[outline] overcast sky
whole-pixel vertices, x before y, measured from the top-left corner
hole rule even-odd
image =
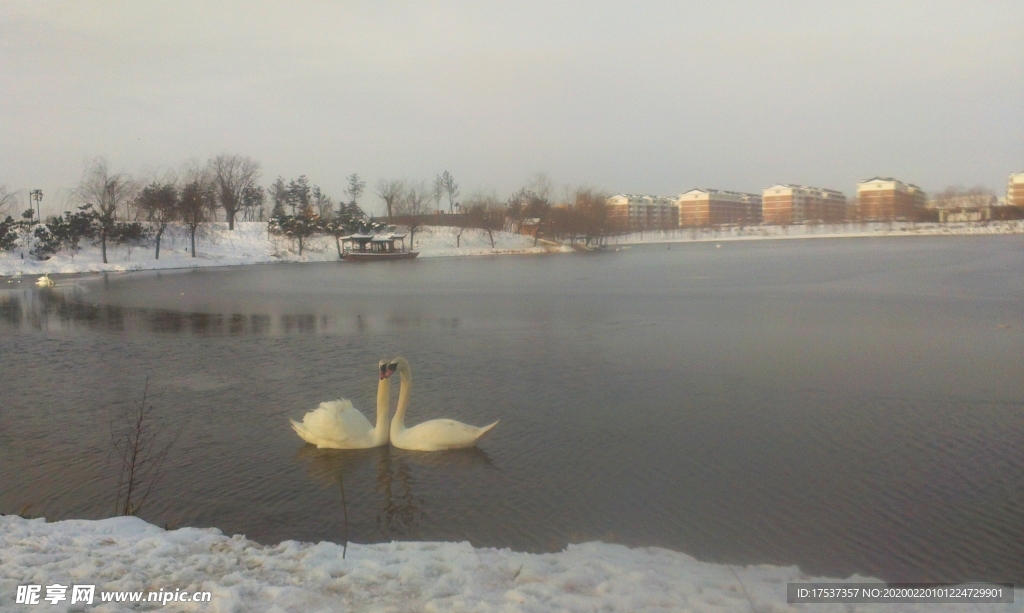
[[[984,185],[1004,196],[1007,174],[1024,169],[1024,6],[1021,0],[948,1],[580,2],[427,2],[203,1],[61,2],[1,0],[0,13],[0,184],[10,189],[44,189],[44,213],[78,182],[87,158],[104,155],[112,168],[142,176],[226,152],[248,155],[262,162],[263,184],[304,174],[338,199],[349,174],[357,171],[371,186],[381,177],[429,180],[447,168],[467,194],[478,188],[494,189],[503,198],[541,171],[560,185],[583,185],[619,192],[673,195],[697,186],[757,192],[777,182],[801,183],[853,193],[856,181],[876,175],[893,176],[933,191],[949,185]],[[363,203],[378,211],[375,197]]]

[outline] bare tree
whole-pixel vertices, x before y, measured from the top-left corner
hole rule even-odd
[[[533,194],[539,199],[549,203],[553,197],[555,190],[555,185],[551,178],[546,173],[538,172],[530,179],[526,189]]]
[[[114,448],[121,461],[115,506],[117,515],[137,515],[153,490],[159,483],[163,475],[163,464],[178,435],[167,432],[165,424],[154,415],[152,405],[147,406],[148,376],[141,399],[134,410],[126,408],[123,415],[124,425],[119,429],[111,423],[111,437]]]
[[[460,193],[459,187],[454,178],[446,169],[437,179],[443,194],[447,195],[447,199],[449,204],[449,214],[454,212],[455,199],[459,197]]]
[[[573,230],[577,235],[582,235],[586,246],[595,241],[600,245],[612,229],[607,210],[607,194],[584,188],[579,188],[576,193],[572,209],[574,219]]]
[[[169,221],[174,220],[178,212],[178,190],[172,182],[160,183],[155,181],[143,188],[135,199],[135,206],[141,215],[155,226],[155,259],[159,259],[162,234],[163,234]]]
[[[244,188],[242,195],[243,221],[264,221],[264,205],[266,193],[262,187],[254,185]]]
[[[444,193],[441,177],[441,175],[437,175],[432,185],[431,194],[431,198],[435,204],[434,209],[439,211],[441,199]]]
[[[376,195],[384,201],[386,205],[388,219],[390,222],[395,211],[395,205],[403,198],[405,191],[405,186],[403,181],[399,180],[389,180],[381,178],[376,185]]]
[[[525,220],[530,219],[537,219],[537,225],[534,231],[534,247],[538,243],[541,225],[547,220],[551,207],[549,197],[552,190],[551,185],[546,185],[543,181],[551,182],[543,175],[537,175],[540,179],[536,178],[531,182],[531,186],[539,186],[540,192],[534,191],[532,187],[524,187],[510,197],[507,204],[507,214],[512,223],[513,231],[519,233]]]
[[[9,191],[5,185],[0,185],[0,217],[2,217],[9,214],[17,208],[17,191]]]
[[[128,203],[136,190],[136,185],[128,174],[111,174],[103,157],[94,159],[87,168],[76,192],[76,196],[81,203],[94,205],[100,227],[101,250],[103,262],[107,264],[107,239],[117,218],[117,210]]]
[[[982,186],[976,186],[969,189],[965,189],[959,186],[950,186],[937,194],[934,201],[937,209],[978,208],[993,205],[997,200],[995,194],[990,190]]]
[[[414,234],[422,225],[422,216],[426,210],[427,204],[432,198],[432,189],[424,182],[407,184],[400,200],[396,203],[399,215],[403,217],[410,232],[410,249],[414,244]]]
[[[461,236],[466,228],[478,227],[475,223],[476,219],[469,212],[482,208],[487,208],[498,202],[496,194],[491,190],[486,190],[482,188],[477,190],[469,196],[461,206],[462,213],[459,218],[459,231],[456,236],[457,240],[457,247],[461,247]]]
[[[198,227],[210,218],[210,213],[215,209],[217,201],[216,196],[216,179],[208,169],[195,166],[186,171],[186,183],[181,190],[178,208],[181,220],[187,225],[190,231],[192,258],[196,257],[195,237]]]
[[[243,204],[243,195],[246,188],[254,186],[260,175],[260,164],[247,156],[222,154],[211,160],[210,165],[215,179],[219,203],[225,212],[230,231],[234,229],[234,217]]]
[[[493,232],[504,228],[506,216],[506,208],[495,197],[471,203],[466,208],[467,225],[486,230],[493,250],[495,246]]]

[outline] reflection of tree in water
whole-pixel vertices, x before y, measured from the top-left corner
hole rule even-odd
[[[37,330],[48,330],[51,317],[57,310],[54,306],[56,298],[61,295],[51,288],[41,288],[39,289],[30,289],[14,290],[0,294],[0,321],[13,327],[19,329],[24,325]]]
[[[21,297],[12,292],[5,292],[0,298],[0,319],[14,327],[20,327],[23,316],[23,311]]]
[[[376,501],[371,501],[371,508],[376,510],[375,522],[378,532],[387,539],[419,537],[420,527],[427,516],[425,498],[416,495],[417,482],[413,472],[414,468],[446,474],[457,468],[491,467],[492,463],[487,454],[478,448],[440,452],[413,452],[398,450],[389,446],[363,450],[341,450],[319,449],[311,445],[304,445],[298,450],[297,457],[305,462],[310,473],[317,480],[338,487],[342,495],[350,502],[361,499],[360,493],[352,488],[361,481],[357,476],[370,465],[375,466],[374,487]]]
[[[377,491],[383,495],[381,512],[377,516],[376,521],[378,529],[382,535],[389,538],[398,537],[407,537],[416,538],[418,534],[418,521],[426,518],[426,513],[420,509],[425,503],[424,499],[413,495],[413,481],[408,462],[403,458],[389,453],[382,457],[378,465]]]
[[[408,464],[404,459],[394,457],[390,446],[361,450],[341,450],[319,449],[311,445],[304,445],[298,450],[297,457],[305,461],[310,474],[319,481],[337,486],[343,499],[352,501],[360,499],[359,492],[353,492],[353,485],[359,482],[356,476],[370,464],[375,465],[374,491],[380,494],[375,503],[371,502],[371,508],[377,509],[376,524],[381,534],[388,538],[401,537],[415,537],[418,531],[418,522],[427,516],[422,509],[425,500],[413,495],[413,483]]]
[[[45,330],[58,324],[67,328],[80,327],[93,330],[125,332],[151,332],[161,334],[189,334],[197,336],[227,336],[264,335],[276,332],[287,334],[309,334],[334,330],[352,325],[357,332],[366,332],[374,328],[373,319],[358,313],[353,320],[343,320],[329,314],[282,314],[185,311],[159,307],[128,307],[91,302],[94,298],[81,285],[59,284],[54,288],[22,288],[0,292],[0,326],[21,329]],[[446,328],[458,328],[458,319],[444,319],[392,316],[386,325],[403,329],[434,325]],[[110,284],[105,275],[104,286]]]
[[[174,334],[189,333],[199,336],[213,336],[253,334],[258,335],[270,333],[273,319],[267,314],[184,312],[161,309],[133,308],[87,302],[88,294],[79,287],[52,288],[47,288],[5,292],[0,295],[0,325],[8,325],[16,329],[23,328],[46,329],[55,322],[67,327],[80,326],[95,330],[117,331],[138,330]],[[282,315],[282,325],[285,330],[314,331],[316,321],[313,316],[291,317]]]

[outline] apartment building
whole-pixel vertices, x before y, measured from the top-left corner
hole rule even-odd
[[[846,217],[847,200],[844,194],[835,190],[798,185],[778,184],[764,190],[762,196],[762,218],[764,223],[781,225],[808,222],[820,222],[831,223],[843,221]]]
[[[903,182],[890,177],[874,177],[857,184],[857,202],[858,216],[863,220],[879,220],[912,219],[918,218],[925,206],[926,200],[925,192],[915,185]]]
[[[679,226],[679,209],[675,199],[670,198],[646,195],[640,195],[618,194],[607,199],[606,203],[609,221],[612,227],[631,230],[646,230],[675,228]]]
[[[679,226],[701,226],[727,224],[756,224],[761,222],[762,208],[762,195],[722,190],[697,188],[679,195],[677,201],[679,212]]]
[[[1024,170],[1010,175],[1008,183],[1005,205],[1024,207]]]

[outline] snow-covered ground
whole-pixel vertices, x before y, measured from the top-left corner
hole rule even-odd
[[[721,229],[705,228],[639,232],[610,238],[608,242],[613,245],[625,245],[645,243],[781,239],[863,237],[902,236],[981,235],[1024,234],[1024,221],[992,221],[969,223],[911,223],[907,222],[879,223],[812,224],[808,225],[728,227]]]
[[[234,231],[228,231],[226,223],[216,222],[203,225],[197,235],[197,258],[191,258],[189,231],[183,226],[169,226],[162,239],[160,259],[156,261],[154,247],[128,247],[108,245],[108,264],[103,264],[100,249],[83,240],[84,245],[78,253],[60,252],[44,261],[34,259],[26,249],[17,248],[9,252],[0,252],[0,276],[162,269],[241,265],[275,262],[313,262],[338,260],[337,246],[333,237],[315,236],[304,241],[303,254],[299,256],[297,241],[268,234],[266,222],[239,222]],[[463,230],[461,240],[457,240],[458,228],[446,227],[421,227],[415,234],[416,249],[425,257],[501,254],[543,253],[552,250],[549,246],[534,247],[532,237],[495,231],[493,250],[486,231],[472,229]]]
[[[562,553],[532,554],[486,548],[474,548],[467,543],[398,542],[370,545],[350,544],[344,560],[341,545],[325,542],[314,544],[288,541],[272,546],[260,545],[240,535],[229,537],[214,529],[185,528],[167,531],[136,518],[124,517],[101,520],[68,520],[54,523],[6,515],[0,518],[0,611],[63,610],[127,611],[131,610],[204,611],[294,611],[609,612],[671,611],[675,612],[902,611],[1021,611],[1020,590],[1015,604],[963,605],[787,605],[786,583],[824,581],[803,575],[796,567],[730,566],[700,562],[687,555],[659,548],[630,549],[623,546],[596,542],[570,546]],[[89,606],[42,603],[34,606],[14,604],[18,585],[48,585],[96,585],[96,591],[211,591],[212,602],[129,605],[110,603]],[[861,576],[848,581],[872,581]]]
[[[9,252],[0,252],[0,276],[10,276],[224,266],[279,262],[313,262],[338,260],[337,245],[332,237],[317,236],[306,240],[300,257],[296,240],[268,235],[266,222],[238,222],[234,231],[229,231],[225,222],[216,222],[203,225],[197,235],[197,258],[191,258],[188,230],[181,226],[170,226],[163,237],[160,260],[156,260],[153,247],[129,247],[108,245],[108,264],[103,264],[99,247],[87,244],[76,253],[61,252],[44,261],[34,259],[25,249],[17,248]],[[895,223],[891,224],[835,224],[780,226],[753,226],[741,228],[651,231],[611,237],[608,242],[613,245],[676,242],[847,237],[1024,234],[1024,220],[980,223],[926,224]],[[494,232],[494,249],[485,231],[473,229],[462,230],[461,240],[457,240],[458,227],[422,227],[417,232],[415,249],[424,257],[543,253],[555,251],[568,252],[570,248],[542,242],[536,247],[531,237],[505,232]]]

